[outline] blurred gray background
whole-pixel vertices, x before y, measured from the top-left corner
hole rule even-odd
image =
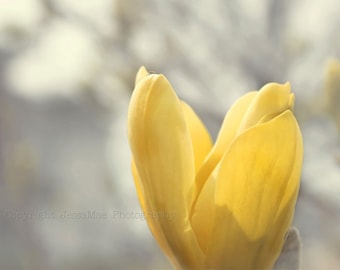
[[[257,1],[233,1],[213,0],[209,1],[153,0],[86,0],[78,1],[56,0],[0,0],[0,269],[171,269],[170,265],[159,249],[141,216],[130,171],[130,154],[126,134],[126,114],[136,71],[140,65],[145,65],[149,70],[166,75],[181,98],[188,102],[200,115],[215,138],[224,115],[231,104],[245,92],[257,89],[271,81],[282,83],[289,81],[296,96],[296,114],[304,135],[305,155],[301,188],[294,224],[299,228],[303,242],[302,269],[340,269],[340,156],[339,139],[340,117],[340,38],[340,0]]]

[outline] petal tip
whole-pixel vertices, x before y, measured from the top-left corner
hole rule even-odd
[[[291,87],[290,82],[287,81],[286,83],[282,84],[277,83],[273,82],[268,83],[262,87],[259,91],[262,92],[267,92],[278,91],[287,92],[287,94],[291,92]]]
[[[136,85],[143,79],[147,76],[149,75],[149,73],[145,67],[146,66],[142,66],[138,69],[135,80],[135,85]]]

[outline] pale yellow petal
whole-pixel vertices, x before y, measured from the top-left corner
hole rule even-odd
[[[146,205],[144,191],[143,186],[140,180],[137,169],[135,164],[134,159],[132,159],[131,164],[131,168],[134,182],[137,194],[138,199],[140,204],[143,211],[146,211]]]
[[[193,147],[194,154],[195,160],[195,174],[199,170],[205,158],[206,158],[212,147],[212,140],[209,133],[204,125],[200,119],[189,105],[182,101],[183,112],[184,112],[186,122],[189,129],[190,134]]]
[[[202,263],[203,256],[191,228],[188,218],[188,212],[190,201],[190,193],[194,179],[194,158],[190,135],[185,119],[181,103],[177,97],[170,84],[163,75],[149,75],[138,83],[131,98],[128,115],[128,132],[130,145],[140,180],[143,187],[145,199],[157,218],[148,221],[158,223],[170,248],[176,256],[178,264],[185,268],[196,268]]]
[[[140,179],[134,160],[132,159],[131,167],[132,169],[133,177],[137,194],[139,202],[148,223],[148,225],[154,237],[157,241],[159,245],[162,249],[169,257],[172,261],[176,261],[176,259],[175,255],[169,246],[163,231],[159,223],[158,222],[154,222],[153,218],[150,218],[150,213],[152,213],[152,209],[149,205],[149,201],[145,198],[143,186]]]
[[[266,122],[271,119],[280,114],[291,107],[292,98],[290,92],[290,85],[288,82],[285,84],[269,83],[260,89],[247,110],[243,118],[238,130],[237,134],[240,134],[249,128],[259,123],[261,119],[266,118]]]
[[[136,75],[135,81],[135,85],[136,85],[143,79],[147,76],[149,75],[149,74],[145,67],[143,66],[141,66],[138,71]]]
[[[292,111],[294,111],[295,97],[296,96],[292,93],[290,94],[289,103],[289,109]]]
[[[193,200],[192,206],[194,207],[200,193],[205,183],[209,177],[212,172],[220,161],[223,155],[234,138],[239,128],[240,123],[250,104],[258,92],[254,91],[246,94],[237,100],[232,106],[226,115],[219,133],[216,142],[213,147],[208,156],[202,165],[196,176],[195,180],[195,184]],[[193,214],[193,209],[191,213]]]
[[[295,203],[297,199],[299,188],[299,181],[301,174],[301,165],[303,161],[303,142],[301,133],[299,127],[297,127],[296,140],[296,150],[294,166],[291,171],[291,175],[287,181],[285,195],[281,201],[279,205],[272,229],[268,231],[268,240],[269,240],[258,255],[258,256],[262,261],[266,256],[266,254],[270,254],[271,251],[277,249],[281,250],[281,248],[284,243],[280,237],[277,237],[277,235],[285,235],[292,222],[295,208]]]
[[[216,182],[216,174],[218,170],[215,169],[213,173],[212,173],[202,189],[198,198],[192,210],[191,223],[192,228],[195,233],[197,239],[203,252],[205,253],[208,245],[210,241],[211,235],[213,228],[213,224],[215,212],[215,199],[214,201]]]
[[[302,144],[299,128],[291,111],[287,110],[269,122],[250,128],[235,140],[221,161],[219,173],[217,180],[215,198],[216,205],[214,226],[211,240],[207,253],[207,265],[216,269],[266,269],[271,267],[278,255],[282,247],[284,234],[289,228],[291,222],[297,194],[299,187],[302,162]]]

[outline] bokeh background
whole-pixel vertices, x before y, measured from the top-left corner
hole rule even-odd
[[[0,0],[0,269],[172,269],[153,239],[141,215],[130,171],[130,153],[127,141],[126,114],[136,71],[140,65],[145,65],[149,70],[166,75],[181,98],[188,102],[199,114],[215,138],[225,113],[236,98],[271,81],[282,83],[289,81],[296,96],[296,114],[304,135],[305,155],[301,188],[294,224],[300,231],[303,243],[302,269],[340,269],[340,154],[339,139],[340,117],[340,22],[340,2],[336,0],[287,0],[240,1],[122,0]],[[83,217],[89,212],[98,216]]]

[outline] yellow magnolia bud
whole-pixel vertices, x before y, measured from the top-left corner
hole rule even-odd
[[[176,268],[181,269],[271,269],[283,246],[285,233],[290,229],[299,187],[303,152],[302,139],[299,127],[293,114],[294,95],[290,93],[290,85],[267,84],[261,90],[248,93],[235,102],[226,116],[214,146],[206,128],[190,106],[179,100],[167,79],[163,75],[149,74],[143,66],[137,74],[135,90],[132,95],[128,115],[128,133],[132,156],[132,169],[139,200],[153,235]]]

